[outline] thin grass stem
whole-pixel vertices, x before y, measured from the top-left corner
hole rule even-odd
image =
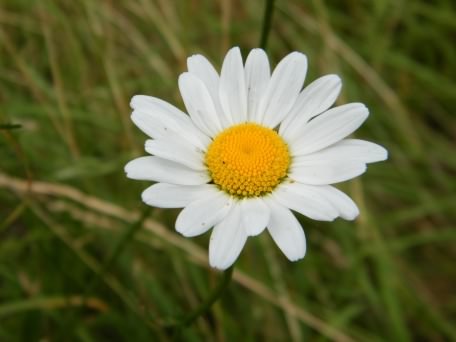
[[[265,50],[266,50],[269,36],[271,28],[272,20],[274,9],[274,0],[266,0],[265,9],[263,19],[261,35],[260,40],[259,47]]]
[[[212,306],[221,296],[225,290],[228,286],[232,278],[234,268],[233,266],[224,271],[223,276],[221,280],[217,285],[213,291],[199,307],[185,318],[182,323],[183,326],[187,326],[191,324],[200,316],[206,313]]]

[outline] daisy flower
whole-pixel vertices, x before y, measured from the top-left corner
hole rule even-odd
[[[260,49],[251,49],[244,66],[239,47],[230,49],[224,59],[220,75],[203,55],[193,55],[187,59],[188,71],[180,75],[178,84],[188,115],[165,101],[153,97],[138,95],[131,98],[132,121],[152,139],[146,141],[145,149],[150,155],[132,160],[124,167],[128,178],[157,182],[142,192],[142,200],[149,205],[162,208],[184,208],[178,215],[175,226],[177,231],[187,237],[199,236],[212,228],[209,247],[209,261],[211,266],[222,270],[231,266],[238,257],[249,236],[256,236],[266,229],[279,248],[289,260],[293,261],[303,258],[306,252],[306,241],[303,229],[291,210],[315,220],[332,221],[338,217],[348,220],[354,220],[359,213],[357,206],[348,196],[331,185],[357,177],[366,171],[366,164],[387,159],[387,151],[377,144],[357,139],[346,138],[366,120],[369,111],[362,103],[351,103],[331,108],[341,89],[341,79],[335,75],[327,75],[317,79],[302,90],[307,69],[307,57],[302,53],[292,52],[280,61],[272,73],[266,53]]]

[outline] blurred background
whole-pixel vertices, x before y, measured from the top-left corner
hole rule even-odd
[[[131,159],[142,154],[145,137],[130,121],[129,99],[135,94],[154,95],[183,108],[177,85],[177,76],[186,70],[186,57],[197,52],[206,55],[218,69],[229,46],[240,45],[244,57],[260,40],[264,1],[204,0],[60,1],[0,0],[0,341],[135,341],[170,340],[173,336],[166,324],[194,309],[216,284],[221,275],[208,268],[206,257],[209,234],[188,240],[173,231],[177,210],[152,209],[145,220],[139,219],[145,208],[139,197],[148,183],[127,180],[122,167]],[[179,339],[191,341],[304,341],[456,341],[455,256],[456,224],[456,104],[456,6],[452,0],[416,1],[379,0],[371,1],[277,1],[268,48],[272,66],[294,49],[308,55],[309,69],[306,83],[326,73],[339,73],[344,85],[339,104],[358,100],[368,106],[372,115],[355,136],[384,145],[390,151],[389,161],[372,165],[364,176],[339,186],[356,200],[362,212],[357,221],[316,222],[299,216],[309,241],[306,259],[292,264],[281,254],[267,234],[249,240],[238,261],[232,284],[213,310],[182,332]]]

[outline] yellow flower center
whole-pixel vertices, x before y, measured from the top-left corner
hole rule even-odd
[[[241,197],[248,197],[261,196],[271,192],[282,180],[286,176],[290,161],[290,157],[287,145],[281,137],[273,130],[254,123],[245,123],[233,126],[223,131],[215,137],[208,149],[205,160],[213,182],[229,194]]]

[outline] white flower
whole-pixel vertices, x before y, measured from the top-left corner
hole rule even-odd
[[[132,98],[132,121],[143,131],[154,139],[146,141],[145,150],[153,156],[140,157],[128,163],[125,170],[129,178],[157,182],[142,193],[142,200],[149,205],[164,208],[183,208],[176,221],[176,230],[187,237],[203,234],[213,227],[209,248],[209,260],[212,267],[223,269],[230,267],[238,257],[248,237],[258,235],[266,228],[277,245],[290,261],[302,259],[306,252],[306,240],[302,227],[290,210],[296,211],[314,220],[331,221],[338,217],[353,221],[359,213],[357,206],[347,195],[330,185],[356,177],[366,171],[366,164],[387,159],[387,151],[381,146],[362,140],[345,138],[360,126],[368,116],[368,110],[362,103],[352,103],[331,108],[341,90],[341,79],[335,75],[323,76],[302,89],[307,69],[307,57],[295,51],[283,58],[271,74],[268,59],[263,49],[252,49],[244,66],[239,48],[235,47],[228,52],[224,60],[220,76],[205,57],[197,54],[188,58],[188,71],[179,76],[179,88],[189,115],[157,98],[139,95]]]

